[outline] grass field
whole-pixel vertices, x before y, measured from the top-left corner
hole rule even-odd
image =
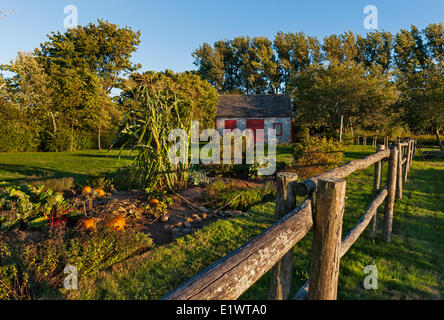
[[[339,285],[339,299],[442,299],[444,295],[444,245],[441,238],[444,233],[444,161],[421,161],[417,158],[411,170],[409,181],[404,187],[404,198],[396,201],[394,217],[392,243],[382,243],[379,226],[377,240],[371,241],[365,232],[341,261]],[[80,290],[65,293],[66,297],[72,299],[157,299],[217,260],[238,247],[268,227],[274,221],[274,202],[253,207],[247,215],[229,220],[220,220],[193,234],[179,239],[168,245],[154,248],[151,252],[125,262],[90,279],[80,279]],[[347,197],[344,221],[344,234],[350,230],[364,212],[371,200],[373,168],[353,174],[347,180]],[[295,246],[294,270],[292,294],[308,279],[311,233]],[[267,299],[268,295],[269,280],[268,273],[243,295],[240,299]],[[378,290],[363,289],[364,269],[366,265],[376,265],[378,269]],[[347,160],[361,158],[374,152],[371,147],[353,146],[346,155]],[[379,221],[383,220],[379,212]]]

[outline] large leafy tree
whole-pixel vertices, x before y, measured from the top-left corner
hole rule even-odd
[[[402,30],[396,35],[395,55],[395,59],[397,70],[397,84],[401,93],[401,101],[404,118],[411,128],[417,130],[432,129],[435,131],[438,143],[441,149],[444,149],[440,137],[440,131],[444,126],[444,32],[443,24],[431,24],[421,32],[413,25],[410,31],[406,30]]]
[[[391,33],[384,31],[376,31],[367,34],[366,38],[360,37],[362,36],[357,36],[357,41],[358,51],[357,62],[363,62],[367,68],[371,68],[375,64],[382,67],[384,71],[388,72],[391,69],[393,61],[392,52],[393,52],[394,42],[393,36]]]
[[[118,88],[123,76],[127,75],[138,69],[140,65],[131,62],[132,54],[136,51],[140,41],[140,31],[136,32],[127,27],[123,28],[103,20],[98,20],[97,24],[91,23],[87,25],[68,30],[64,33],[57,32],[48,36],[49,40],[41,45],[39,49],[34,50],[38,60],[45,68],[48,74],[54,79],[59,82],[58,87],[63,88],[67,85],[63,77],[64,69],[68,74],[73,70],[80,70],[81,74],[79,77],[89,79],[94,76],[100,83],[102,87],[88,86],[84,87],[85,91],[94,88],[94,93],[90,90],[82,96],[88,98],[84,105],[89,105],[91,95],[95,95],[94,100],[97,104],[92,108],[84,108],[91,111],[90,118],[94,118],[94,115],[98,115],[95,120],[99,149],[102,130],[110,125],[111,114],[117,112],[108,96],[114,88]],[[74,111],[80,102],[72,106]],[[65,92],[58,92],[63,96]],[[79,114],[77,111],[71,114]]]
[[[52,100],[53,92],[51,80],[42,67],[37,61],[32,54],[28,53],[18,52],[17,58],[8,65],[1,67],[14,75],[6,80],[5,87],[8,89],[10,101],[16,105],[28,115],[30,121],[39,126],[49,118],[54,119],[52,111]]]
[[[70,68],[75,67],[89,68],[90,72],[95,74],[103,80],[103,87],[106,93],[110,93],[112,89],[117,87],[120,79],[122,75],[130,73],[138,69],[140,65],[131,62],[131,58],[140,43],[140,31],[136,32],[127,27],[123,28],[103,20],[98,20],[97,24],[90,23],[88,25],[68,30],[64,33],[57,32],[47,36],[50,40],[40,45],[40,49],[36,49],[35,53],[39,61],[44,65],[48,67],[55,64],[63,68]]]
[[[78,131],[87,131],[96,126],[98,122],[107,120],[108,115],[103,113],[102,109],[109,97],[105,95],[102,89],[102,80],[96,74],[92,73],[86,68],[71,68],[67,69],[54,66],[51,69],[51,74],[56,80],[54,87],[56,93],[54,96],[54,110],[60,117],[65,129],[69,130],[70,146],[72,152],[75,148],[75,133]],[[96,107],[101,105],[101,108]]]
[[[322,59],[321,46],[317,38],[308,36],[301,32],[297,33],[288,33],[278,32],[274,40],[273,45],[277,53],[277,57],[279,68],[279,77],[281,82],[279,87],[283,87],[282,91],[288,92],[289,90],[288,86],[290,79],[291,79],[300,72],[305,70],[312,64],[316,65],[320,63]]]
[[[387,80],[387,76],[380,69],[369,73],[363,65],[351,63],[332,63],[328,66],[314,66],[294,78],[292,82],[294,103],[298,106],[297,111],[297,117],[310,125],[317,127],[326,127],[336,132],[340,126],[340,120],[342,116],[346,119],[350,119],[354,125],[383,129],[392,111],[390,107],[396,101],[396,93],[394,85]]]

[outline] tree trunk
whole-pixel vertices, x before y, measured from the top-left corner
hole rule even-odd
[[[340,143],[342,143],[343,131],[344,116],[341,116],[340,129]]]
[[[74,150],[74,128],[72,123],[71,128],[71,140],[70,151],[73,152]]]
[[[52,119],[53,125],[53,134],[55,135],[57,131],[56,120],[55,122],[55,117],[52,111],[48,112],[50,113]]]
[[[440,138],[440,135],[439,128],[436,128],[436,135],[439,147],[441,151],[444,151],[444,148]]]
[[[98,149],[101,150],[101,127],[99,124],[98,133]]]

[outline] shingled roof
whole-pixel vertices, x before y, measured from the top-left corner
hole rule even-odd
[[[283,117],[292,117],[292,105],[289,95],[283,94],[265,94],[261,95],[219,95],[216,114],[216,118],[260,118]]]

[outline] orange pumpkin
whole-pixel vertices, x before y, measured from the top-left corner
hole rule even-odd
[[[83,231],[96,230],[96,222],[94,218],[86,218],[79,221],[79,225],[80,227]]]
[[[92,190],[93,189],[89,186],[86,186],[82,188],[82,194],[91,194]]]
[[[98,197],[104,197],[106,194],[104,190],[102,189],[95,189],[95,193],[96,193]]]
[[[152,207],[156,207],[157,206],[161,203],[160,202],[158,199],[154,198],[149,201],[149,205]]]
[[[112,218],[107,222],[106,226],[115,230],[115,231],[119,231],[123,230],[126,224],[125,218],[122,216],[117,216],[113,218]]]

